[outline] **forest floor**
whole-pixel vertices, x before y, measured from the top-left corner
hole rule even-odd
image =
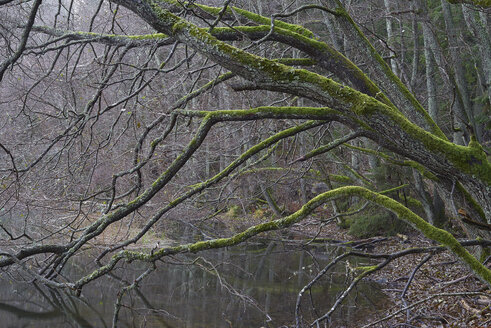
[[[471,274],[465,266],[447,251],[436,254],[415,254],[402,257],[395,260],[381,270],[374,273],[368,278],[377,282],[382,286],[382,290],[391,300],[389,308],[379,313],[372,318],[373,325],[368,325],[363,327],[463,327],[468,328],[491,327],[491,293],[487,287]],[[360,242],[370,247],[365,247],[364,251],[376,254],[383,254],[393,253],[410,248],[435,246],[430,241],[416,232],[412,232],[407,235],[399,235],[385,238],[377,237],[368,239]],[[334,222],[324,228],[317,238],[325,238],[355,242],[356,240],[348,235],[346,231],[338,227]],[[318,232],[306,230],[304,226],[298,228],[298,233],[309,235]],[[405,296],[401,297],[406,288]],[[384,321],[376,322],[387,317]]]

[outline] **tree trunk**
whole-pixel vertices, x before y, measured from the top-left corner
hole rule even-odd
[[[395,58],[396,54],[393,50],[394,44],[394,36],[392,26],[392,22],[390,17],[391,13],[391,5],[390,7],[391,1],[389,0],[384,0],[384,2],[386,14],[385,18],[387,35],[387,42],[389,49],[390,62],[391,68],[395,75],[398,75],[397,62]]]
[[[447,1],[441,0],[442,7],[446,28],[449,43],[448,46],[452,61],[451,68],[453,68],[457,92],[460,96],[461,102],[457,102],[455,105],[454,122],[454,130],[453,139],[454,143],[462,145],[465,144],[463,138],[464,138],[465,124],[464,122],[468,122],[473,125],[475,131],[476,129],[472,113],[472,108],[462,65],[462,59],[459,54],[458,49],[461,48],[457,39],[455,30],[457,27],[453,21],[450,6]]]
[[[424,50],[425,60],[426,76],[427,100],[427,104],[428,112],[431,118],[438,124],[438,109],[436,89],[436,83],[435,79],[436,71],[436,64],[431,47],[431,32],[430,28],[427,24],[423,24]]]

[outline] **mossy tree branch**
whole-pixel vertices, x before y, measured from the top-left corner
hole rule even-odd
[[[99,257],[100,260],[106,254],[136,242],[166,213],[180,204],[184,201],[213,185],[230,175],[234,170],[253,156],[263,150],[272,146],[279,141],[315,127],[325,123],[321,121],[309,121],[279,132],[251,147],[232,162],[223,170],[211,178],[196,185],[188,186],[189,190],[177,198],[171,201],[165,206],[159,209],[156,213],[139,232],[136,236],[113,247],[104,252],[103,251]]]
[[[398,110],[368,95],[338,83],[333,80],[306,70],[296,69],[262,57],[257,56],[220,41],[191,23],[162,8],[159,3],[151,0],[134,1],[130,0],[115,0],[114,2],[127,7],[136,13],[159,32],[165,33],[193,48],[232,72],[254,83],[262,89],[288,93],[309,98],[322,104],[334,107],[346,115],[355,117],[367,127],[377,132],[376,142],[393,151],[426,166],[433,174],[447,181],[446,188],[451,189],[453,179],[458,179],[469,192],[483,207],[491,221],[491,205],[486,201],[491,183],[491,166],[483,150],[476,141],[466,147],[453,144],[447,140],[436,127],[432,126],[429,132],[413,123]],[[425,110],[416,103],[408,90],[394,79],[390,72],[385,72],[400,94],[401,99],[405,99],[414,106],[418,107],[416,112],[424,116],[424,122],[431,123]],[[354,28],[346,12],[343,16],[349,26]],[[402,104],[399,108],[410,108]],[[377,53],[373,58],[377,59]]]
[[[487,8],[491,7],[491,0],[445,0],[448,2],[452,4],[470,4],[481,7],[486,8]]]
[[[84,42],[94,42],[113,46],[138,47],[152,45],[164,46],[173,44],[175,42],[173,39],[162,33],[135,35],[104,34],[91,32],[77,31],[70,31],[52,28],[48,26],[34,26],[32,29],[33,32],[37,32],[52,36],[59,37],[56,39],[48,41],[51,43],[62,41],[73,40]]]
[[[98,269],[74,283],[75,288],[79,289],[89,282],[110,272],[120,260],[132,261],[136,260],[148,262],[153,262],[165,256],[186,253],[194,253],[206,250],[233,246],[241,243],[261,233],[286,228],[303,220],[319,206],[332,199],[343,197],[358,196],[381,206],[391,211],[404,221],[423,233],[426,237],[439,243],[448,249],[477,275],[476,276],[489,286],[491,286],[491,271],[465,249],[454,236],[445,230],[434,227],[416,214],[395,200],[381,194],[359,186],[346,186],[322,193],[309,201],[298,211],[283,218],[260,224],[251,227],[230,237],[215,239],[171,247],[164,247],[149,254],[132,251],[122,251],[113,256],[107,264]]]
[[[320,174],[295,162],[312,158],[340,146],[376,155],[386,160],[384,165],[410,166],[422,172],[448,201],[447,208],[463,215],[463,220],[482,229],[477,232],[487,240],[479,246],[488,247],[491,222],[491,164],[482,146],[473,137],[467,146],[453,144],[390,67],[339,0],[324,0],[329,7],[309,4],[279,14],[276,7],[263,3],[261,9],[271,10],[266,17],[225,3],[220,8],[176,0],[107,0],[117,6],[100,3],[90,22],[67,9],[67,22],[61,22],[63,2],[58,3],[59,14],[47,12],[57,4],[43,4],[38,14],[37,9],[41,2],[21,2],[10,5],[24,15],[28,6],[32,7],[28,25],[19,27],[14,21],[6,23],[5,52],[13,62],[6,62],[12,70],[0,69],[2,75],[5,71],[4,134],[14,133],[3,148],[10,159],[1,169],[7,173],[2,179],[3,208],[18,200],[8,211],[12,218],[24,201],[27,209],[47,204],[54,209],[36,219],[36,223],[50,225],[42,232],[28,230],[36,227],[26,216],[23,228],[16,222],[4,222],[9,240],[0,258],[0,267],[19,267],[30,273],[29,266],[44,256],[52,257],[33,277],[48,285],[79,290],[87,283],[113,270],[119,261],[145,261],[154,266],[162,257],[236,245],[262,233],[290,227],[308,217],[318,206],[342,198],[365,198],[365,205],[353,212],[339,213],[335,206],[333,218],[319,218],[320,230],[327,221],[363,210],[370,201],[391,211],[429,238],[449,250],[485,283],[491,287],[491,273],[450,232],[436,228],[386,194],[399,194],[399,188],[376,192],[368,177],[364,160],[357,157],[358,153],[341,152],[340,161],[331,161],[352,171],[367,187],[350,186],[332,189],[330,178],[340,185],[353,184],[355,179],[333,174],[318,161]],[[122,249],[139,241],[159,222],[171,217],[169,211],[199,195],[199,201],[223,207],[201,221],[212,218],[228,204],[257,190],[239,187],[235,177],[265,171],[285,173],[275,181],[282,198],[293,199],[284,205],[290,213],[305,205],[291,215],[281,213],[266,187],[273,187],[264,179],[263,193],[280,218],[214,239],[153,249],[150,253]],[[130,237],[100,252],[96,260],[100,267],[81,278],[66,277],[68,282],[55,281],[68,260],[95,239],[113,231],[116,222],[131,221],[138,216],[139,231],[127,230]],[[319,39],[307,28],[283,20],[305,10],[322,14],[327,26],[336,26],[335,47]],[[330,190],[308,201],[306,184],[326,176]],[[252,98],[235,100],[241,96],[220,84],[233,79],[241,85],[239,91],[258,90]],[[365,137],[360,142],[376,143],[380,152],[344,144],[357,137]],[[356,47],[356,64],[350,60],[349,46],[342,51],[338,39],[343,37]],[[295,178],[301,177],[302,202],[295,201]],[[342,137],[316,149],[327,134]],[[471,3],[489,6],[489,0],[447,1],[454,3]],[[366,267],[355,283],[374,270],[375,266]],[[210,102],[206,93],[224,96],[217,102]],[[29,142],[16,138],[18,130],[28,135]],[[84,29],[91,32],[60,30],[61,26]],[[53,22],[52,26],[33,26],[34,21]],[[42,180],[56,182],[36,191]],[[133,35],[150,28],[156,30],[153,34]],[[325,22],[312,21],[305,24],[316,28]],[[58,245],[41,245],[49,240],[57,240]],[[354,284],[335,303],[340,304]],[[348,155],[353,155],[351,167],[346,162]],[[416,54],[413,63],[417,69],[419,58]],[[163,69],[165,64],[175,62],[175,66]],[[81,10],[92,9],[90,4],[84,5]],[[38,145],[48,145],[41,150],[34,149]],[[16,243],[25,237],[26,245]],[[329,317],[336,305],[323,318]]]

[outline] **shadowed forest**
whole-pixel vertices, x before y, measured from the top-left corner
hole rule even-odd
[[[0,316],[7,326],[68,327],[485,327],[491,323],[491,161],[491,0],[311,0],[189,0],[0,0]]]

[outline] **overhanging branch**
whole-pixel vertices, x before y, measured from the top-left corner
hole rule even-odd
[[[194,253],[206,250],[233,246],[241,243],[263,232],[283,229],[301,221],[318,207],[331,199],[341,197],[356,196],[364,198],[393,212],[402,220],[406,222],[424,234],[428,238],[441,244],[448,249],[473,271],[484,283],[491,287],[491,271],[465,249],[453,235],[442,229],[436,228],[395,200],[381,194],[359,186],[348,186],[338,188],[321,194],[307,202],[300,210],[286,217],[253,226],[228,238],[220,238],[172,247],[165,247],[149,254],[131,251],[122,251],[112,257],[109,263],[96,270],[92,273],[75,282],[74,286],[79,289],[89,282],[111,271],[120,260],[132,261],[137,260],[147,262],[152,262],[166,256],[185,253]]]

